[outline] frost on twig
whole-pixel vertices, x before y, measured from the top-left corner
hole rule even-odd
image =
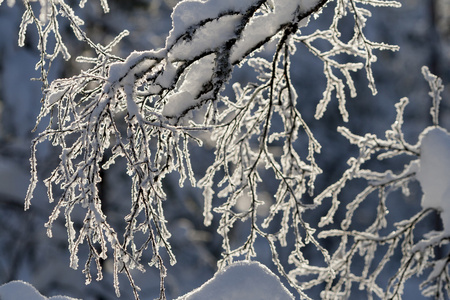
[[[432,99],[432,106],[430,110],[430,114],[432,115],[433,125],[437,126],[439,123],[438,117],[439,115],[439,107],[441,100],[441,94],[444,88],[443,84],[442,83],[442,79],[438,77],[430,72],[428,67],[424,66],[422,68],[422,73],[424,77],[427,81],[430,87],[430,90],[429,95]]]
[[[317,281],[304,284],[309,287],[314,284],[326,283],[326,287],[321,296],[326,299],[349,298],[353,285],[358,285],[360,290],[366,290],[368,299],[372,299],[376,296],[383,299],[401,299],[405,283],[410,277],[421,274],[429,268],[433,268],[428,277],[421,285],[423,296],[432,296],[436,299],[445,299],[449,292],[449,256],[441,257],[434,257],[435,250],[448,243],[450,235],[448,229],[448,195],[450,162],[447,157],[450,150],[450,135],[438,125],[438,116],[440,96],[443,87],[439,78],[429,72],[427,67],[423,67],[422,71],[431,88],[433,127],[426,128],[421,134],[417,145],[412,145],[406,142],[402,129],[404,109],[408,102],[408,98],[403,98],[396,104],[397,116],[390,129],[386,131],[385,138],[379,138],[371,133],[361,137],[352,133],[346,128],[342,127],[338,130],[353,144],[359,147],[359,155],[348,160],[349,167],[338,181],[327,188],[315,199],[316,203],[321,203],[327,198],[331,198],[332,204],[328,214],[321,219],[320,227],[334,222],[333,218],[339,205],[339,196],[349,181],[362,178],[368,185],[346,206],[347,212],[340,229],[324,230],[318,236],[322,238],[338,237],[340,241],[339,247],[332,256],[332,267],[337,277],[331,277],[323,270],[317,272]],[[389,234],[385,235],[385,229],[392,227],[387,221],[388,210],[387,201],[389,194],[396,190],[400,189],[404,195],[409,195],[409,184],[415,180],[419,181],[423,191],[422,210],[410,218],[393,224],[396,229]],[[378,192],[378,206],[374,221],[364,230],[355,229],[351,226],[356,211],[364,201],[373,201],[368,195]],[[395,159],[401,155],[411,158],[398,175],[391,171],[379,172],[362,167],[374,157],[381,159]],[[443,222],[444,231],[426,233],[418,243],[417,225],[434,210],[439,213]],[[401,249],[401,259],[397,271],[385,286],[381,285],[382,280],[380,274],[392,264],[397,249]],[[307,271],[300,270],[295,272],[299,276],[307,275]],[[362,258],[364,263],[362,271],[355,265],[360,264]]]
[[[41,74],[40,79],[43,83],[45,89],[48,85],[48,75],[51,64],[55,60],[57,56],[61,55],[65,60],[69,60],[71,56],[63,38],[60,28],[60,23],[64,24],[67,19],[73,33],[79,41],[85,42],[99,54],[106,54],[107,50],[92,42],[86,35],[82,28],[84,21],[79,17],[75,13],[71,6],[64,0],[24,0],[23,4],[25,8],[19,30],[19,38],[18,43],[20,47],[24,46],[28,28],[29,25],[35,25],[39,38],[37,47],[40,53],[40,59],[36,64],[35,68],[40,70]],[[109,8],[107,0],[99,0],[105,13],[109,12]],[[81,0],[78,6],[82,7],[86,4],[87,0]],[[15,5],[15,0],[8,0],[7,4],[11,6]],[[34,5],[34,2],[39,2],[39,5]],[[48,48],[53,44],[53,49]],[[0,0],[0,5],[4,1]]]
[[[372,64],[378,60],[373,50],[386,50],[395,51],[399,50],[399,46],[384,44],[386,43],[370,41],[365,35],[364,30],[368,19],[371,15],[371,11],[359,5],[366,4],[374,6],[393,7],[400,7],[400,3],[396,1],[378,1],[352,0],[350,1],[336,1],[334,16],[332,23],[328,29],[324,30],[318,30],[311,34],[307,35],[299,35],[295,37],[295,41],[303,43],[313,54],[323,62],[324,74],[327,79],[327,85],[322,98],[317,106],[315,117],[320,119],[326,110],[334,91],[339,103],[339,109],[344,121],[348,121],[348,113],[345,106],[346,100],[345,87],[349,88],[351,97],[357,97],[357,92],[351,74],[352,73],[364,68],[367,76],[368,84],[373,94],[377,93],[375,82],[372,71]],[[343,41],[339,27],[341,21],[350,14],[354,20],[354,33],[351,39],[347,41]],[[362,62],[342,62],[337,58],[342,55],[346,55],[360,58]],[[331,45],[323,50],[314,43],[319,41],[325,41]],[[344,81],[339,77],[344,77]]]
[[[38,144],[46,140],[61,148],[59,164],[45,181],[50,201],[55,201],[55,207],[46,226],[50,236],[53,222],[64,212],[68,234],[72,268],[78,267],[78,249],[85,241],[90,252],[84,268],[89,283],[92,259],[98,268],[98,280],[102,277],[101,260],[106,258],[111,246],[114,260],[114,285],[119,295],[118,274],[122,272],[127,275],[138,299],[138,289],[131,275],[131,269],[145,270],[140,258],[147,248],[152,254],[151,264],[160,269],[161,287],[160,298],[165,298],[164,281],[166,271],[160,250],[164,249],[174,264],[162,203],[166,198],[162,182],[167,173],[176,172],[180,175],[180,187],[186,179],[205,190],[205,224],[210,225],[215,212],[220,215],[219,233],[223,236],[223,266],[242,256],[250,259],[256,255],[254,244],[258,237],[266,240],[272,252],[273,261],[303,298],[308,298],[304,291],[311,283],[299,284],[295,278],[303,272],[314,274],[323,270],[309,265],[302,252],[308,242],[316,247],[326,263],[327,278],[333,274],[334,264],[315,236],[316,228],[303,220],[304,213],[317,207],[325,196],[333,195],[333,208],[322,223],[330,222],[338,203],[335,196],[348,180],[358,175],[379,183],[370,186],[374,190],[390,186],[403,186],[413,171],[399,176],[390,175],[392,180],[384,182],[388,175],[360,171],[361,163],[372,155],[372,151],[387,150],[389,155],[400,153],[416,154],[417,149],[404,141],[401,131],[401,118],[394,124],[385,141],[370,136],[358,137],[344,129],[340,130],[351,142],[365,145],[359,161],[350,162],[352,166],[340,182],[332,186],[312,204],[304,200],[305,193],[313,194],[315,179],[322,172],[314,159],[321,147],[298,109],[296,90],[291,81],[291,57],[302,44],[324,63],[324,72],[327,82],[323,98],[317,107],[316,117],[321,118],[335,90],[343,120],[348,119],[345,103],[345,89],[349,88],[351,97],[357,96],[351,73],[364,68],[372,91],[376,92],[371,67],[376,58],[373,50],[396,50],[397,47],[369,41],[363,33],[371,6],[399,6],[398,2],[386,0],[235,0],[181,1],[172,12],[172,27],[163,49],[131,53],[125,60],[112,55],[110,50],[127,32],[105,47],[93,44],[81,28],[82,22],[62,0],[45,1],[54,13],[46,24],[35,18],[29,0],[22,27],[23,32],[29,23],[36,23],[41,40],[41,68],[49,56],[60,54],[68,55],[58,31],[56,16],[60,13],[69,20],[75,34],[95,50],[97,58],[79,57],[78,61],[89,62],[94,66],[78,75],[65,79],[57,79],[45,88],[43,105],[38,121],[50,116],[50,123],[33,142],[31,159],[32,179],[26,200],[28,208],[37,182],[37,163],[35,153]],[[126,229],[120,238],[103,211],[98,186],[102,179],[100,171],[115,163],[119,158],[127,162],[127,173],[132,180],[130,213],[125,217]],[[202,144],[197,131],[209,132],[216,144],[215,160],[201,180],[197,182],[191,167],[189,144]],[[236,66],[248,65],[258,73],[258,82],[245,85],[234,83],[235,100],[221,95]],[[311,15],[318,16],[326,4],[334,5],[334,18],[328,30],[303,35],[300,29],[308,24]],[[260,218],[259,207],[263,202],[260,195],[263,170],[269,170],[278,185],[267,215]],[[249,235],[243,244],[233,248],[230,242],[229,231],[238,220],[249,224]],[[340,37],[338,25],[345,15],[354,19],[353,38],[345,43]],[[290,273],[286,271],[278,255],[278,247],[285,247],[291,239],[296,243],[287,261],[295,267]],[[84,209],[85,217],[80,229],[75,228],[71,213],[78,205]],[[49,30],[57,35],[57,47],[52,55],[48,56],[45,41]],[[270,42],[275,45],[274,56],[270,59],[257,56],[258,50]],[[330,42],[331,50],[323,51],[313,46],[316,39]],[[338,58],[342,54],[358,57],[359,62],[340,62]],[[241,212],[236,206],[241,201],[249,201],[249,208]],[[217,208],[212,203],[218,186],[217,198],[226,199]],[[306,146],[305,158],[299,154],[298,144]],[[55,199],[54,186],[62,189],[62,195]],[[134,237],[142,233],[146,238],[139,244]],[[383,207],[380,203],[380,225],[384,222]],[[406,101],[397,107],[401,116]],[[106,0],[102,4],[107,12]]]

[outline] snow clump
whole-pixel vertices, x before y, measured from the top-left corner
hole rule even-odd
[[[434,208],[440,212],[443,223],[444,231],[450,234],[450,134],[444,129],[440,127],[429,127],[422,132],[419,142],[420,144],[420,166],[416,177],[420,183],[423,193],[422,203],[421,204],[424,209],[429,208]]]

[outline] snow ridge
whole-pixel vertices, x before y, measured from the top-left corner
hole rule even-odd
[[[177,299],[180,300],[208,300],[212,299],[223,300],[239,300],[243,299],[250,300],[261,300],[265,299],[276,300],[283,300],[294,299],[293,295],[282,285],[279,278],[266,267],[258,262],[252,261],[243,261],[234,263],[223,270],[216,273],[214,277],[197,289]]]

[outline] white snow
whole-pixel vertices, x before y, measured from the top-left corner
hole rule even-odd
[[[177,117],[188,109],[197,105],[198,105],[198,96],[202,89],[204,84],[212,79],[214,67],[214,55],[209,55],[192,64],[192,65],[186,75],[185,79],[177,91],[169,97],[163,109],[162,114],[167,117]]]
[[[191,93],[187,91],[181,91],[176,93],[175,93],[167,100],[169,101],[164,107],[162,113],[165,117],[176,117],[179,115],[188,108],[196,105],[196,103],[195,99]]]
[[[266,267],[258,262],[244,261],[233,263],[223,270],[216,273],[213,278],[208,281],[200,287],[185,295],[177,299],[180,300],[208,300],[212,299],[219,300],[262,300],[267,299],[269,300],[294,299],[293,295],[282,285],[279,278]]]
[[[116,83],[122,80],[122,85],[127,85],[125,84],[134,85],[134,74],[150,69],[156,62],[153,58],[157,58],[163,50],[159,52],[153,51],[133,51],[127,58],[124,62],[117,62],[110,65],[108,78],[107,83],[104,88],[104,92],[106,93],[110,92],[111,85]]]
[[[171,50],[171,54],[178,59],[185,59],[193,57],[209,48],[213,49],[227,40],[233,37],[235,28],[241,18],[238,16],[223,16],[223,14],[229,14],[230,12],[243,13],[257,1],[253,0],[209,0],[205,1],[191,0],[187,0],[179,3],[174,9],[172,15],[172,29],[166,41],[166,47],[171,47],[177,43],[175,47]],[[240,61],[249,50],[261,42],[275,34],[281,25],[293,21],[296,12],[305,12],[316,6],[319,0],[297,0],[293,1],[279,0],[273,0],[272,4],[274,8],[273,12],[256,17],[246,26],[242,37],[234,48],[231,61]],[[189,41],[177,42],[177,39],[190,30],[187,29],[195,29],[193,39]],[[203,21],[209,21],[198,28]]]
[[[438,127],[429,127],[422,132],[420,139],[420,166],[416,177],[420,183],[423,192],[422,205],[423,208],[433,208],[440,211],[444,229],[445,232],[450,233],[450,135],[445,129]]]
[[[171,60],[188,60],[197,56],[201,53],[216,49],[235,36],[235,32],[234,31],[242,19],[240,15],[233,15],[229,16],[224,16],[216,20],[212,20],[196,30],[191,40],[187,41],[180,41],[171,49],[170,54]]]
[[[310,10],[316,6],[317,6],[320,0],[301,0],[300,3],[301,10],[302,12],[306,12]]]
[[[155,82],[157,84],[164,88],[169,88],[172,84],[176,75],[177,68],[176,70],[176,68],[170,61],[166,62],[165,67],[161,75],[159,75]]]
[[[275,35],[278,29],[284,24],[291,23],[294,19],[298,7],[301,12],[306,12],[315,6],[320,0],[299,0],[295,1],[273,0],[274,11],[270,13],[254,17],[244,30],[242,38],[237,43],[233,50],[231,58],[231,62],[239,61],[247,54],[248,50],[259,44],[262,41]],[[307,23],[301,22],[300,25],[306,25]]]
[[[12,281],[7,283],[0,286],[0,300],[17,300],[21,299],[26,300],[75,300],[77,299],[65,296],[55,296],[48,298],[40,294],[36,288],[30,284],[26,282],[22,281]]]
[[[166,41],[166,45],[172,45],[179,36],[186,32],[186,29],[197,24],[202,20],[213,19],[217,18],[221,12],[229,12],[231,11],[244,13],[249,6],[255,2],[255,0],[229,0],[225,1],[221,0],[212,0],[206,1],[186,0],[188,1],[183,1],[177,4],[174,9],[172,15],[172,29]]]
[[[127,90],[128,109],[131,116],[139,116],[137,106],[132,101],[132,90],[126,87],[133,86],[136,74],[147,72],[167,56],[165,64],[167,68],[156,81],[158,88],[170,86],[173,82],[176,72],[176,67],[172,64],[178,61],[186,61],[198,57],[202,54],[215,51],[235,36],[235,32],[242,18],[242,14],[255,4],[256,0],[208,0],[204,1],[194,0],[186,0],[179,3],[174,9],[172,16],[172,29],[166,41],[166,48],[155,51],[132,52],[124,62],[113,63],[109,68],[108,82],[104,87],[104,92],[111,95],[117,91],[112,87],[120,81],[120,86]],[[264,15],[253,17],[251,22],[246,26],[240,39],[232,49],[231,62],[239,61],[252,49],[257,45],[275,34],[282,24],[292,22],[295,18],[295,14],[309,9],[317,4],[319,0],[297,0],[293,1],[275,0],[272,3],[275,11]],[[201,59],[190,67],[181,86],[168,95],[162,114],[167,117],[177,117],[189,109],[199,104],[199,96],[205,84],[210,81],[214,67],[214,56],[210,55]],[[186,31],[190,33],[189,39],[179,39]]]

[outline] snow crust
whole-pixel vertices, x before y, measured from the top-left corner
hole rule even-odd
[[[258,262],[242,261],[233,264],[223,270],[216,273],[214,277],[197,289],[177,299],[180,300],[208,300],[212,299],[221,300],[239,300],[243,299],[250,300],[259,300],[268,299],[273,300],[294,299],[293,295],[282,285],[279,278],[266,267]]]
[[[65,296],[55,296],[48,298],[40,294],[36,288],[32,285],[26,282],[22,281],[12,281],[7,283],[0,286],[0,300],[17,300],[21,299],[26,300],[77,300],[77,299]]]
[[[441,211],[441,218],[443,222],[444,231],[450,234],[450,136],[446,129],[438,127],[429,127],[422,132],[420,139],[420,166],[416,177],[420,183],[423,193],[422,203],[421,204],[423,208],[433,208]]]

